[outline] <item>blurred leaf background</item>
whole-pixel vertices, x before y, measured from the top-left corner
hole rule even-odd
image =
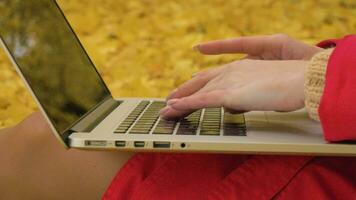
[[[216,56],[202,56],[192,50],[192,46],[202,41],[251,35],[286,33],[293,37],[310,44],[314,44],[323,39],[339,37],[356,32],[356,1],[350,0],[267,0],[254,1],[236,0],[94,0],[57,0],[59,4],[115,97],[125,96],[152,97],[165,97],[169,91],[190,78],[191,74],[202,69],[222,64],[240,58],[240,55]],[[13,125],[38,108],[16,73],[5,53],[1,49],[0,54],[0,128]]]

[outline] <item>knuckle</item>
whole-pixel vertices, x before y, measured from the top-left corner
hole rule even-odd
[[[231,102],[231,96],[228,91],[225,90],[222,96],[223,102],[223,107],[226,108],[230,108]]]
[[[233,96],[236,97],[236,93],[234,96],[230,90],[224,90],[221,96],[222,98],[222,103],[224,108],[233,109],[233,108],[236,103],[234,100],[235,99],[239,99],[237,98],[232,99],[234,98],[232,98]]]

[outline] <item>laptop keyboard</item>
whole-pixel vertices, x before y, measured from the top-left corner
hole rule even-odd
[[[182,119],[175,121],[166,120],[159,117],[159,112],[166,104],[165,102],[157,101],[141,101],[133,111],[128,116],[123,122],[122,121],[114,132],[120,134],[163,134],[170,135],[174,134],[179,135],[196,135],[217,136],[221,135],[232,136],[246,136],[246,128],[244,116],[241,114],[235,114],[225,113],[222,108],[207,108],[199,110]]]
[[[115,133],[126,133],[128,130],[132,125],[138,118],[140,115],[145,109],[149,104],[149,101],[143,101],[139,103],[139,104],[129,115],[119,126],[115,131]]]
[[[143,113],[137,121],[133,126],[131,130],[129,130],[129,133],[132,134],[148,134],[153,127],[155,123],[159,117],[159,111],[166,105],[162,102],[152,102]]]
[[[179,126],[176,134],[179,135],[195,135],[197,131],[199,126],[199,122],[201,117],[202,110],[199,110],[195,112],[184,118],[180,120],[180,124]]]

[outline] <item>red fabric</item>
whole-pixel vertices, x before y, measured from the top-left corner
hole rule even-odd
[[[102,198],[108,200],[124,200],[128,199],[139,200],[151,200],[163,199],[167,200],[182,199],[206,200],[253,199],[275,199],[282,200],[305,199],[345,199],[356,200],[356,158],[350,157],[324,157],[290,156],[260,156],[209,154],[167,154],[141,153],[135,155],[118,173]],[[318,46],[327,47],[337,45],[329,61],[326,78],[326,85],[319,112],[326,139],[330,141],[356,140],[356,123],[352,123],[356,116],[356,36],[348,36],[340,40],[335,39],[322,42]]]
[[[300,199],[345,199],[356,200],[356,158],[324,157],[278,156],[257,156],[206,154],[167,154],[141,153],[134,156],[115,177],[102,199],[107,200],[157,200],[161,199],[168,200],[223,200],[236,199],[247,200],[256,199],[260,200],[269,199],[283,200]]]
[[[335,47],[340,40],[341,39],[331,39],[323,41],[322,41],[316,45],[322,48],[330,48]]]
[[[326,77],[326,81],[323,96],[322,96],[319,108],[319,114],[324,134],[325,139],[329,141],[356,140],[356,35],[350,35],[340,40],[329,41],[323,44],[325,45],[328,43],[335,43],[336,47],[331,56],[327,68]]]

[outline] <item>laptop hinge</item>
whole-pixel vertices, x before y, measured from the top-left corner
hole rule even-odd
[[[74,125],[70,130],[74,132],[89,132],[92,130],[104,119],[115,109],[119,106],[121,102],[116,100],[112,98],[109,98],[101,104],[86,116]]]

